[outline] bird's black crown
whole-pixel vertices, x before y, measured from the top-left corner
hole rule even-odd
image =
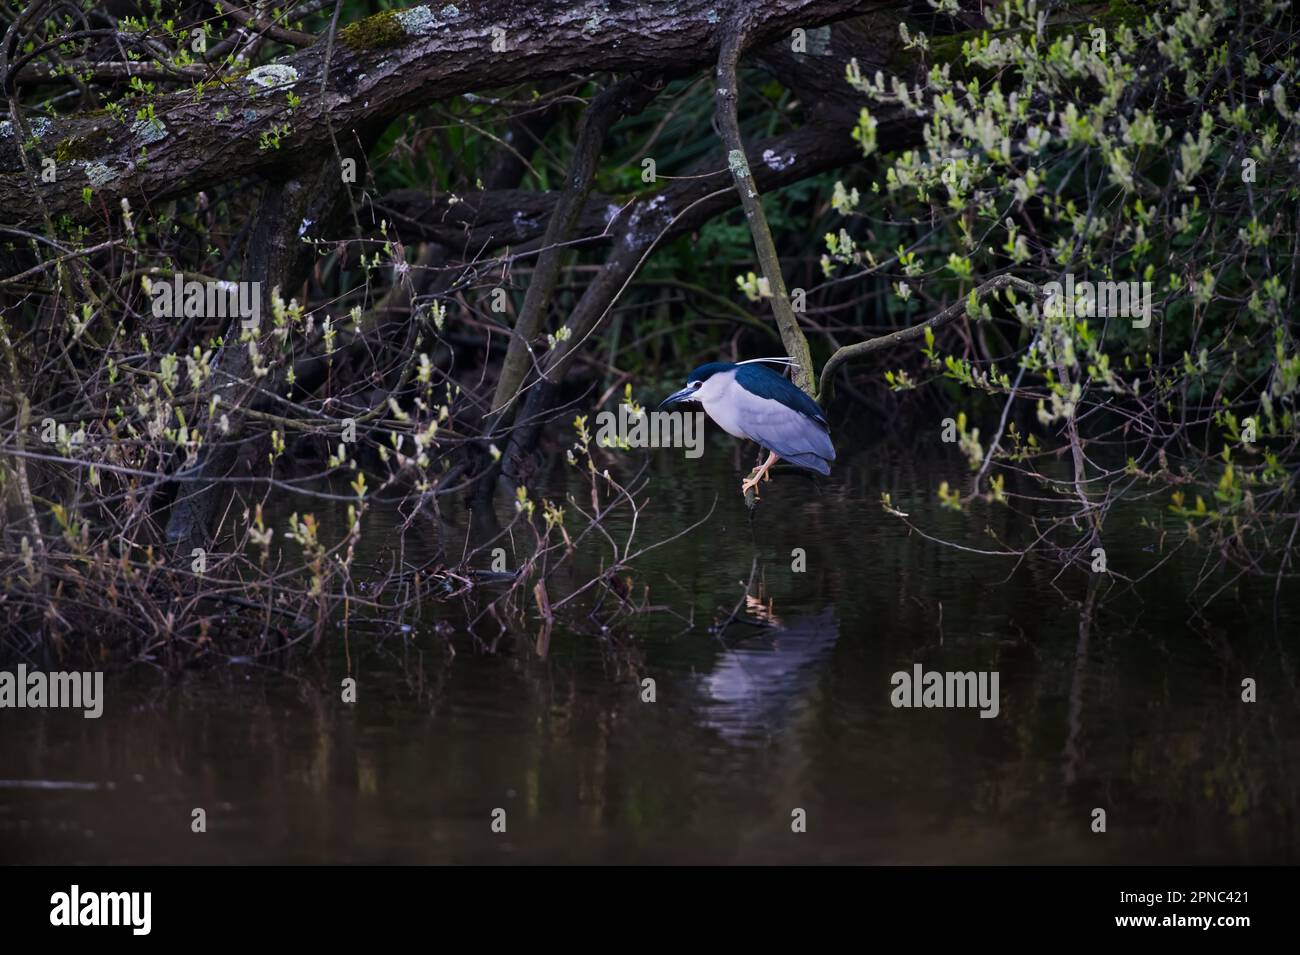
[[[736,363],[726,362],[712,362],[696,367],[687,377],[687,382],[692,383],[697,381],[704,382],[714,375],[738,367]]]

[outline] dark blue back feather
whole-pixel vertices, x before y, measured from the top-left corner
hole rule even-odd
[[[763,363],[740,364],[736,369],[736,381],[747,390],[762,397],[775,400],[824,425],[826,421],[823,411],[814,400],[791,381]]]

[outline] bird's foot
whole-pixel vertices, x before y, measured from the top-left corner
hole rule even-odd
[[[742,495],[747,498],[752,489],[755,502],[760,498],[758,487],[759,483],[765,480],[770,482],[770,469],[779,459],[773,452],[763,464],[755,468],[751,473],[749,477],[742,481]]]

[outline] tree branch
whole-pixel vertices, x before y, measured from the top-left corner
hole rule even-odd
[[[718,130],[727,151],[727,162],[749,224],[761,269],[769,287],[771,305],[787,354],[796,360],[795,383],[815,398],[816,381],[808,342],[793,311],[785,285],[775,244],[766,219],[757,185],[751,172],[740,130],[737,112],[737,63],[745,41],[747,27],[742,14],[724,37],[717,64],[716,118]]]
[[[821,375],[819,393],[825,395],[839,366],[846,361],[858,359],[881,350],[923,338],[927,329],[936,330],[948,324],[965,313],[969,295],[923,322],[894,332],[850,345],[840,347],[824,365]],[[1037,300],[1042,298],[1042,292],[1038,287],[1024,280],[1004,273],[974,288],[973,293],[978,300],[999,289],[1013,287],[1027,293]]]
[[[565,187],[558,197],[543,240],[543,246],[528,287],[518,320],[511,336],[498,381],[491,414],[494,422],[504,420],[532,364],[531,342],[541,327],[552,292],[558,279],[565,249],[562,243],[569,238],[580,218],[598,166],[601,149],[608,131],[619,118],[640,112],[655,96],[657,87],[641,77],[632,77],[616,83],[596,97],[583,119]]]
[[[310,46],[318,40],[317,36],[277,25],[271,22],[264,22],[255,15],[242,9],[230,2],[224,2],[220,4],[222,11],[241,24],[256,32],[263,34],[279,42],[298,47]]]
[[[539,0],[525,5],[508,0],[383,12],[340,29],[324,95],[306,97],[293,109],[285,102],[288,91],[317,90],[326,65],[325,44],[316,44],[242,75],[225,76],[198,96],[191,89],[160,95],[153,103],[157,123],[126,125],[105,114],[80,114],[48,123],[36,146],[41,156],[53,156],[60,145],[83,157],[68,161],[54,183],[31,182],[23,174],[17,137],[0,137],[0,207],[13,214],[16,226],[42,223],[35,199],[41,196],[51,214],[86,222],[104,205],[84,203],[81,190],[90,185],[104,204],[115,207],[121,198],[156,200],[180,196],[278,164],[284,155],[310,154],[329,141],[329,122],[341,129],[387,120],[433,101],[477,90],[578,72],[653,70],[668,73],[692,70],[712,61],[719,42],[715,0],[680,0],[668,5],[614,4],[602,18],[578,16],[569,0]],[[813,27],[861,10],[891,5],[892,0],[768,0],[750,16],[752,39],[766,42],[796,26]],[[279,149],[263,148],[263,135],[276,131]]]

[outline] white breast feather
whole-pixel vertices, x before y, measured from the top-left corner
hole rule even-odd
[[[712,375],[695,394],[709,417],[725,431],[735,437],[746,438],[750,436],[741,428],[736,412],[739,407],[729,399],[731,390],[740,387],[735,384],[734,372],[726,372]]]

